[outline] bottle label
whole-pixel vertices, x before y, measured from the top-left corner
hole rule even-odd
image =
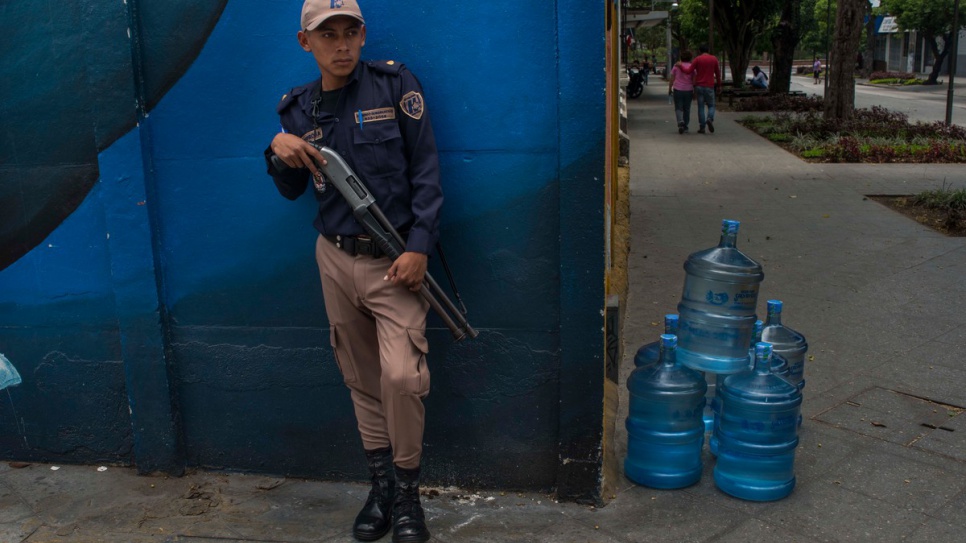
[[[744,337],[743,330],[736,328],[729,328],[714,326],[702,326],[686,320],[683,325],[679,325],[679,332],[681,336],[687,336],[696,340],[700,340],[704,343],[715,344],[720,344],[730,347],[732,346],[740,348],[736,352],[740,354],[746,354],[746,350],[740,342]]]
[[[784,410],[780,413],[775,413],[768,417],[750,419],[745,418],[729,421],[731,423],[738,423],[741,430],[745,435],[758,434],[764,434],[777,436],[796,432],[798,423],[798,409],[793,411]]]
[[[683,299],[698,304],[731,311],[735,311],[744,314],[751,314],[755,312],[759,290],[758,283],[751,285],[745,284],[723,283],[716,281],[711,281],[690,275],[686,278],[683,295]]]

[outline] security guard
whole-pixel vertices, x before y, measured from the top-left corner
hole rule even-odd
[[[424,542],[430,538],[419,499],[419,480],[424,422],[423,398],[429,393],[430,378],[426,360],[428,345],[425,335],[428,302],[417,294],[426,272],[428,255],[438,239],[439,212],[442,204],[437,147],[419,82],[401,63],[393,61],[359,62],[367,28],[356,0],[305,0],[302,11],[298,43],[314,57],[322,77],[285,94],[277,106],[282,128],[265,152],[269,171],[281,195],[293,200],[305,192],[311,178],[319,206],[314,225],[318,232],[316,255],[331,332],[330,341],[345,382],[349,388],[372,479],[369,497],[353,525],[353,537],[366,542],[381,538],[392,526],[394,543]],[[339,153],[366,184],[391,224],[406,237],[406,251],[392,262],[365,233],[338,192],[329,188],[314,162],[326,163],[312,144],[330,147]],[[291,168],[279,171],[270,160],[274,153]]]

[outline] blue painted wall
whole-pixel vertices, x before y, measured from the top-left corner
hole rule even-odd
[[[260,154],[278,128],[274,105],[289,88],[318,76],[313,60],[295,42],[301,1],[189,1],[71,2],[76,17],[68,23],[29,2],[0,7],[0,30],[18,37],[14,52],[0,59],[0,91],[0,349],[20,371],[24,383],[0,395],[0,456],[16,459],[133,464],[144,472],[197,466],[327,478],[361,478],[364,467],[348,394],[333,362],[314,258],[313,200],[288,201],[276,194]],[[501,3],[362,0],[369,30],[363,58],[402,60],[422,80],[440,148],[445,198],[441,240],[480,338],[453,345],[447,330],[432,318],[425,470],[437,483],[556,490],[563,498],[593,498],[599,483],[603,377],[604,17],[605,4],[570,0]],[[50,32],[27,32],[27,24],[47,27]],[[444,274],[436,262],[430,268],[439,281]]]

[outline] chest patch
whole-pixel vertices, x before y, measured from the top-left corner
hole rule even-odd
[[[355,115],[355,120],[357,124],[361,124],[378,121],[394,120],[396,118],[395,113],[395,109],[391,107],[381,108],[361,111]]]
[[[415,91],[411,91],[403,96],[400,102],[400,107],[403,113],[412,118],[418,120],[422,117],[424,110],[424,102],[421,93]]]
[[[308,142],[314,142],[323,139],[323,132],[321,128],[314,128],[314,129],[306,133],[302,137],[302,139]]]

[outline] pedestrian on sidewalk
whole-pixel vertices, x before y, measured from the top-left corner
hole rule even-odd
[[[819,84],[822,65],[821,61],[815,56],[813,63],[813,74],[814,80],[813,84]]]
[[[376,541],[392,529],[394,542],[421,543],[430,539],[418,493],[425,414],[423,399],[429,392],[430,376],[426,361],[428,346],[425,334],[428,302],[418,294],[426,272],[428,256],[438,237],[439,213],[443,198],[440,186],[438,153],[420,82],[398,60],[359,62],[368,29],[356,0],[304,0],[298,42],[315,60],[321,77],[286,93],[277,106],[282,129],[265,152],[269,172],[282,196],[293,200],[304,193],[311,178],[318,207],[314,225],[319,233],[315,248],[334,355],[351,396],[372,482],[368,499],[353,523],[353,537],[363,541]],[[314,144],[335,149],[367,185],[395,229],[407,238],[405,252],[393,262],[368,236],[337,189],[326,190],[326,181],[316,165],[326,163]],[[270,161],[274,153],[290,167],[279,169]]]
[[[694,91],[697,98],[699,128],[698,133],[704,134],[706,125],[708,132],[714,133],[715,101],[716,94],[721,91],[722,79],[719,61],[715,56],[709,53],[709,48],[707,44],[702,44],[699,48],[700,53],[687,68],[681,68],[682,73],[689,75],[694,74]],[[681,66],[681,61],[677,61],[676,66]]]
[[[673,100],[679,135],[680,134],[688,133],[689,129],[691,105],[693,100],[694,92],[693,75],[688,75],[683,72],[684,68],[690,67],[692,58],[692,52],[685,50],[680,53],[680,65],[675,65],[671,72],[669,82],[669,93],[673,93]]]

